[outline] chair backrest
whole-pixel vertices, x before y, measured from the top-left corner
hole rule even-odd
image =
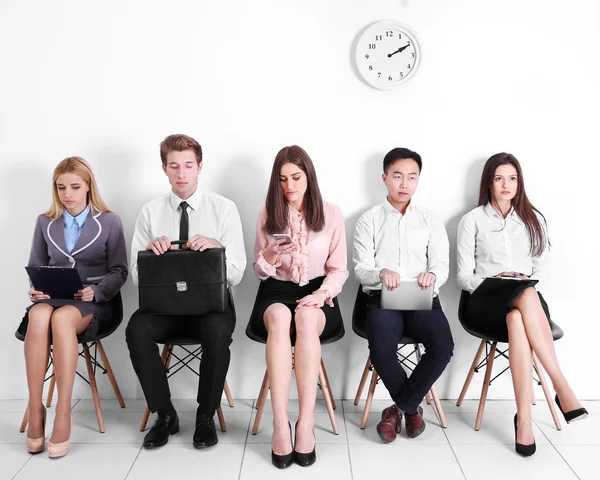
[[[467,317],[466,311],[470,298],[470,293],[464,290],[462,290],[459,303],[458,312],[458,318],[461,324],[464,328],[464,322]]]
[[[263,288],[264,281],[260,281],[255,300],[251,314],[245,332],[247,336],[251,339],[260,343],[266,343],[266,338],[263,338],[263,335],[259,332],[258,332],[253,329],[253,324],[252,320],[255,314],[256,309],[257,305],[257,300],[260,298]]]
[[[368,298],[368,294],[364,293],[362,289],[362,285],[359,284],[354,306],[352,317],[352,327],[354,332],[358,335],[363,338],[367,338],[366,333],[365,327],[366,317],[366,310]]]
[[[112,301],[113,305],[113,312],[111,324],[109,329],[101,331],[99,331],[97,335],[87,337],[83,335],[78,335],[78,343],[89,343],[98,340],[100,340],[112,334],[120,325],[123,319],[123,305],[122,298],[120,290],[115,296]]]

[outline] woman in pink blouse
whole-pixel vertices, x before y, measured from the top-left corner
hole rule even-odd
[[[294,462],[306,467],[316,461],[314,430],[314,411],[321,354],[320,335],[337,329],[342,320],[336,298],[348,276],[344,221],[340,208],[322,200],[313,164],[309,156],[301,147],[295,145],[279,150],[273,166],[265,206],[261,209],[257,221],[254,270],[263,283],[260,296],[256,301],[251,321],[255,330],[263,329],[267,337],[266,358],[273,412],[272,461],[277,468],[287,468]],[[288,402],[292,370],[291,335],[295,335],[294,365],[299,399],[299,414],[295,430],[295,446],[292,446],[291,424],[288,419]],[[273,239],[273,234],[289,234],[293,242]]]

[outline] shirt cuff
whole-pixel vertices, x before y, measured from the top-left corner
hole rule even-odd
[[[280,257],[278,257],[278,261],[274,264],[270,264],[263,256],[263,250],[258,255],[256,264],[257,263],[263,271],[265,273],[270,276],[275,276],[277,267],[281,266],[282,262]]]

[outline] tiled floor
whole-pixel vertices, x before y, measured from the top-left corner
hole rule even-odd
[[[228,432],[219,434],[219,445],[208,450],[195,450],[191,444],[196,404],[191,400],[174,401],[180,417],[181,429],[165,447],[151,451],[140,448],[144,433],[138,431],[145,404],[139,400],[128,400],[126,409],[121,409],[115,401],[102,401],[106,433],[98,433],[93,403],[89,400],[74,401],[74,419],[70,453],[62,459],[50,460],[45,453],[33,457],[25,452],[25,435],[18,432],[26,401],[0,401],[0,479],[66,479],[70,478],[148,480],[156,478],[256,479],[325,478],[334,480],[385,478],[456,479],[558,479],[600,480],[600,402],[584,402],[591,415],[585,421],[563,426],[562,432],[555,429],[546,404],[542,401],[533,407],[537,452],[532,458],[521,458],[515,453],[512,421],[514,401],[488,401],[480,432],[473,429],[477,406],[476,401],[465,401],[460,408],[451,401],[443,401],[448,428],[443,430],[432,407],[424,405],[427,428],[422,436],[409,440],[404,433],[392,444],[382,445],[375,430],[380,413],[390,402],[374,400],[366,430],[359,428],[364,401],[355,407],[351,401],[338,401],[336,415],[340,434],[334,436],[324,402],[318,402],[315,416],[318,460],[312,467],[305,469],[295,465],[281,472],[270,464],[270,436],[272,416],[268,401],[257,436],[250,433],[255,412],[252,400],[236,400],[234,409],[222,404]],[[298,404],[295,400],[290,406],[292,425],[297,415]],[[52,425],[54,415],[50,407],[47,424]]]

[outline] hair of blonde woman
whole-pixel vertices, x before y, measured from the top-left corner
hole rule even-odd
[[[58,191],[56,183],[59,176],[66,173],[72,173],[80,176],[86,182],[89,187],[87,194],[87,204],[90,205],[90,209],[97,213],[106,212],[110,211],[100,196],[94,175],[88,163],[83,158],[76,156],[66,158],[59,163],[54,170],[52,184],[52,204],[49,210],[43,213],[52,220],[57,220],[63,215],[65,208],[58,195]]]

